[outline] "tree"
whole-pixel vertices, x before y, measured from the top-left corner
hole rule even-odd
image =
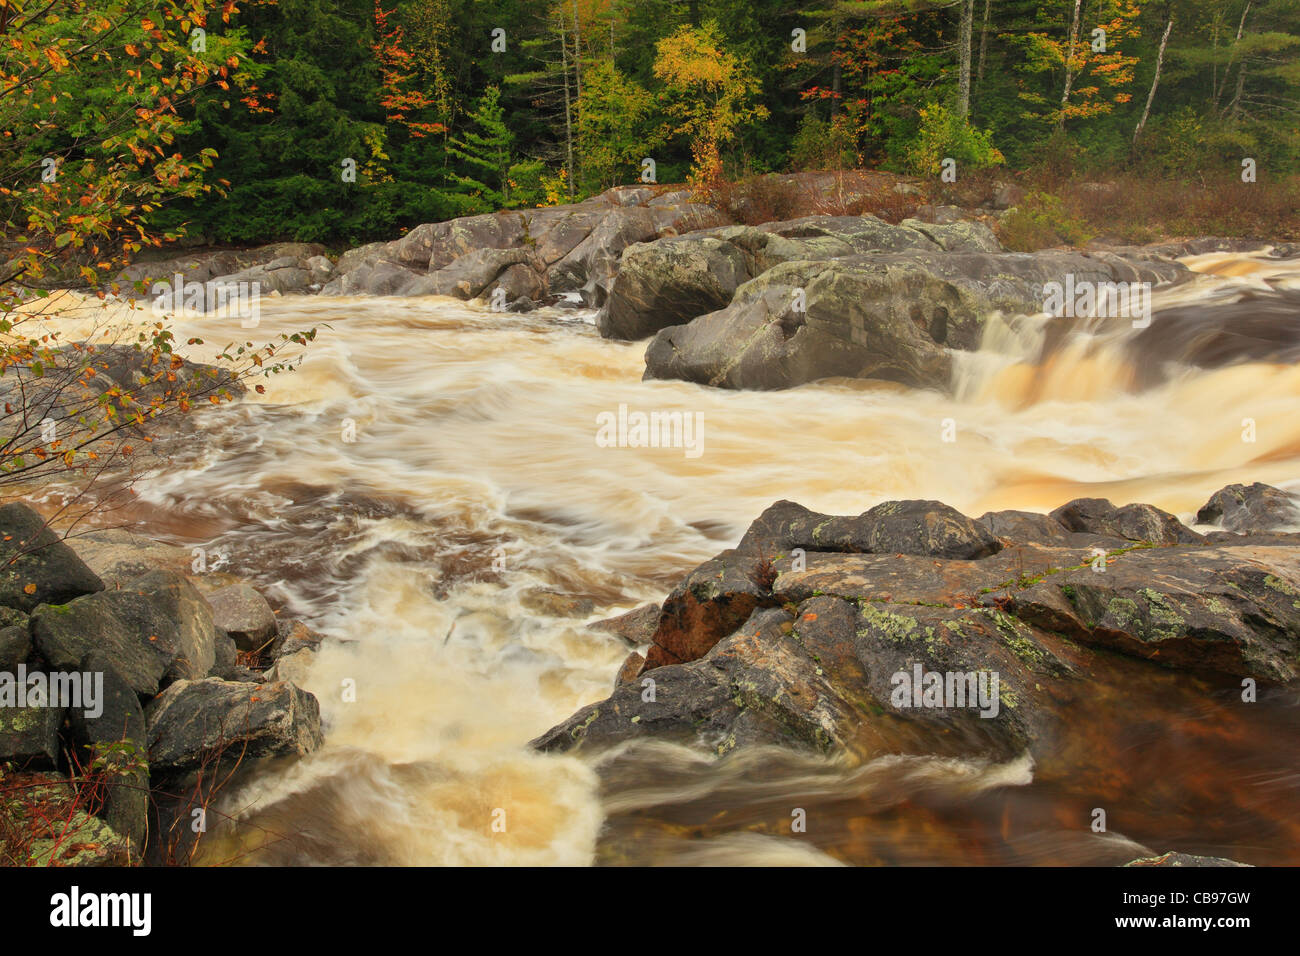
[[[679,134],[689,139],[693,158],[692,179],[695,185],[709,186],[721,178],[721,148],[733,141],[739,129],[768,115],[766,107],[756,102],[761,87],[747,62],[726,51],[716,22],[708,21],[699,27],[683,26],[658,42],[654,73],[664,84],[662,99],[664,112],[670,121],[662,130],[666,139]]]
[[[653,95],[625,76],[610,63],[601,61],[588,68],[582,96],[579,102],[578,147],[584,170],[596,178],[601,188],[619,184],[630,171],[661,142],[661,133],[653,123],[655,101]]]
[[[504,110],[500,103],[500,87],[489,86],[467,117],[470,126],[458,137],[450,137],[447,152],[461,161],[469,174],[453,174],[452,178],[463,191],[485,203],[488,208],[503,208],[509,206],[511,200],[508,179],[514,138],[504,122]]]

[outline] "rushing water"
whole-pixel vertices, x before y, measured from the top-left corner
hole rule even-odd
[[[1154,503],[1187,518],[1218,487],[1240,480],[1300,487],[1300,366],[1253,361],[1205,371],[1182,366],[1120,321],[1063,341],[1036,364],[1049,324],[1040,318],[991,322],[982,351],[959,357],[955,396],[870,382],[824,382],[776,393],[736,392],[642,379],[644,345],[602,341],[584,313],[497,314],[446,298],[287,298],[264,301],[258,338],[326,323],[299,372],[269,380],[267,394],[201,415],[204,442],[140,485],[135,517],[149,535],[230,552],[234,570],[252,577],[278,607],[332,636],[306,682],[321,702],[328,743],[316,756],[248,780],[224,805],[241,823],[208,843],[207,862],[460,864],[713,863],[1116,863],[1148,849],[1217,852],[1260,863],[1300,861],[1300,708],[1293,697],[1270,697],[1249,727],[1220,704],[1221,689],[1135,667],[1146,701],[1099,701],[1077,748],[1043,767],[887,756],[861,766],[763,750],[720,759],[672,745],[642,745],[597,758],[531,754],[526,741],[585,704],[606,696],[626,646],[582,625],[661,597],[692,566],[737,541],[747,524],[772,501],[786,497],[827,513],[858,513],[888,498],[938,498],[973,516],[994,508],[1049,509],[1080,494]],[[1191,263],[1206,276],[1156,295],[1157,308],[1195,315],[1300,287],[1300,264],[1249,257],[1205,256]],[[596,416],[620,407],[703,414],[703,451],[597,447]],[[180,327],[213,343],[250,336],[234,320],[203,319]],[[1129,808],[1103,837],[1087,830],[1088,811],[1102,797]],[[809,811],[809,833],[791,836],[791,807]],[[356,701],[345,702],[340,687],[355,680]],[[957,441],[943,442],[945,419],[955,424]],[[1254,442],[1243,441],[1243,419],[1254,421]]]

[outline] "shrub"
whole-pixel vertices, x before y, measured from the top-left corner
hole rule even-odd
[[[940,174],[944,158],[955,159],[959,166],[968,169],[980,169],[1005,163],[1004,155],[992,145],[990,131],[977,129],[942,105],[933,104],[920,110],[921,123],[915,138],[906,149],[906,159],[909,169],[917,175],[930,176]]]

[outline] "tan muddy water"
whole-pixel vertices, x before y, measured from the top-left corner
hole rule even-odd
[[[859,513],[887,498],[937,498],[973,516],[997,507],[1047,510],[1080,495],[1153,503],[1188,519],[1215,489],[1242,480],[1300,488],[1300,365],[1253,362],[1212,370],[1174,367],[1165,383],[1142,389],[1131,327],[1116,319],[1068,342],[1042,367],[1031,363],[1047,327],[1042,317],[992,322],[981,353],[959,356],[956,396],[867,382],[824,382],[776,393],[718,391],[678,382],[641,382],[645,345],[602,341],[585,313],[499,314],[449,299],[287,297],[263,302],[260,327],[241,331],[234,320],[186,320],[179,330],[218,343],[325,324],[299,372],[269,380],[267,394],[199,417],[210,443],[142,482],[131,516],[153,537],[230,552],[232,570],[251,575],[280,609],[333,636],[306,683],[320,699],[328,744],[308,760],[259,774],[223,804],[240,822],[207,842],[203,862],[456,864],[721,863],[1118,863],[1149,850],[1215,853],[1254,863],[1300,863],[1300,716],[1295,695],[1269,695],[1247,719],[1224,705],[1232,689],[1134,666],[1131,693],[1081,708],[1075,745],[1040,766],[885,756],[861,766],[763,750],[722,758],[676,746],[646,745],[595,759],[529,753],[528,740],[608,691],[626,647],[582,624],[660,598],[689,568],[735,542],[766,505],[785,497],[826,513]],[[1158,310],[1227,300],[1253,290],[1300,287],[1300,265],[1246,256],[1210,256],[1191,261],[1204,277],[1155,296]],[[596,416],[620,407],[703,414],[703,452],[596,446]],[[1110,807],[1110,834],[1089,831],[1090,809]],[[808,811],[808,833],[791,834],[792,809]],[[343,682],[355,681],[356,702],[343,700]],[[957,441],[942,441],[946,418]]]

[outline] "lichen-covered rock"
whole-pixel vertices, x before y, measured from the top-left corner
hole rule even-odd
[[[658,625],[661,611],[660,605],[651,603],[617,616],[589,624],[588,628],[617,636],[634,648],[650,642]]]
[[[19,706],[16,697],[12,703],[0,696],[0,762],[12,761],[21,767],[52,767],[57,764],[60,753],[58,734],[63,721],[65,707],[42,704]],[[16,675],[8,674],[1,679],[12,683],[9,688],[0,689],[0,695],[12,692]]]
[[[59,604],[103,589],[103,583],[64,541],[48,528],[43,518],[28,506],[19,502],[0,504],[0,605],[28,612],[43,603]]]
[[[1300,679],[1300,536],[1272,534],[1209,543],[1157,508],[1080,499],[1050,516],[999,512],[975,522],[937,502],[890,502],[857,516],[826,516],[785,500],[770,507],[751,526],[739,545],[698,566],[667,596],[646,662],[626,661],[609,699],[586,707],[536,740],[540,748],[602,747],[647,735],[723,752],[746,744],[771,743],[862,757],[899,753],[1006,759],[1022,754],[1050,758],[1094,701],[1128,693],[1147,667],[1148,681],[1166,680],[1170,669],[1190,670],[1201,685],[1231,687],[1241,677],[1277,684]]]

